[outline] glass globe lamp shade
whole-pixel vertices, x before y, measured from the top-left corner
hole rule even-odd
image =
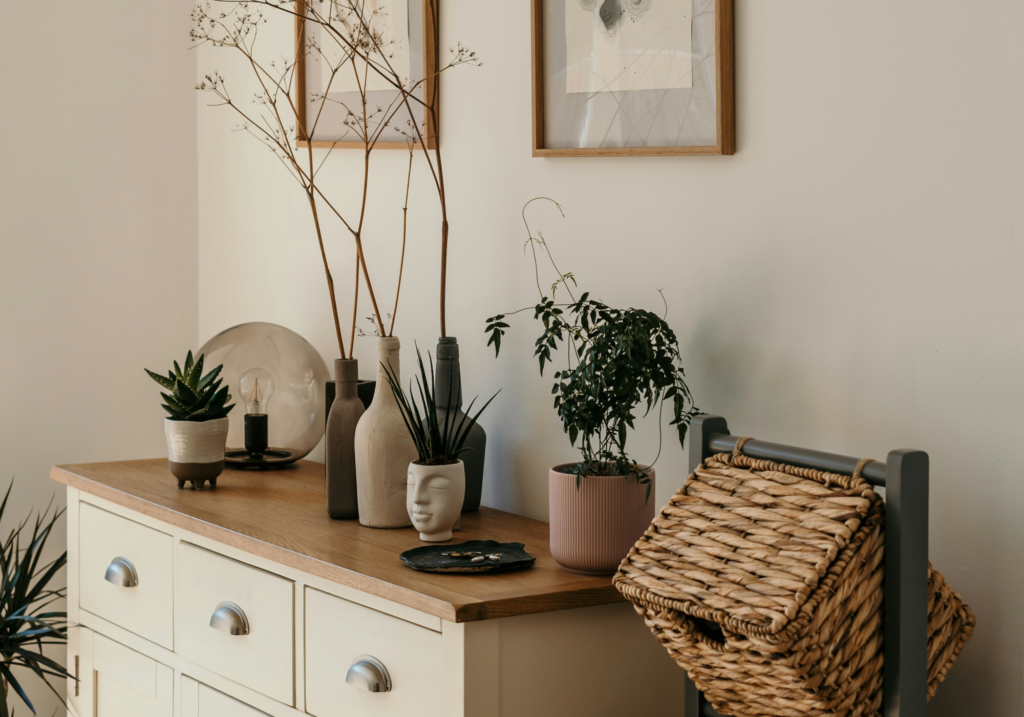
[[[233,327],[214,336],[199,349],[208,367],[224,364],[222,376],[232,395],[232,400],[238,407],[229,414],[228,450],[241,449],[245,442],[244,426],[246,414],[253,411],[253,400],[263,392],[264,401],[257,410],[268,415],[269,446],[291,452],[290,461],[302,458],[315,448],[325,433],[325,385],[331,378],[326,364],[316,349],[300,335],[284,327],[272,323],[254,322]],[[254,393],[252,385],[258,377],[260,388]]]

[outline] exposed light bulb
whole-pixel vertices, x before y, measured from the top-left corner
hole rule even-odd
[[[247,415],[266,415],[269,409],[269,405],[275,389],[274,380],[270,372],[265,369],[256,367],[249,369],[243,373],[239,381],[240,398],[245,402]]]

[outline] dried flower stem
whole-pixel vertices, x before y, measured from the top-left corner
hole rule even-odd
[[[395,302],[388,335],[389,336],[393,335],[394,324],[397,313],[404,265],[404,260],[406,244],[407,227],[408,204],[411,182],[411,177],[414,155],[414,146],[410,141],[409,146],[409,164],[407,178],[407,184],[403,209],[403,220],[402,245]]]

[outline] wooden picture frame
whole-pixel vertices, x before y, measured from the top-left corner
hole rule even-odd
[[[715,86],[716,143],[677,146],[577,147],[548,147],[545,141],[546,66],[545,61],[545,4],[549,2],[572,2],[576,0],[532,0],[532,109],[533,139],[532,156],[537,157],[608,157],[641,156],[720,155],[731,155],[735,153],[734,40],[734,0],[714,0]],[[680,0],[667,0],[674,3]]]
[[[425,106],[423,110],[423,134],[428,150],[436,149],[438,134],[434,119],[437,114],[439,99],[438,50],[438,0],[422,0],[423,37],[424,97],[428,98],[434,113],[429,112]],[[337,141],[322,139],[314,139],[310,142],[305,135],[307,113],[306,70],[306,53],[299,48],[305,48],[306,41],[305,24],[306,0],[295,0],[296,82],[296,110],[298,122],[296,127],[297,147],[304,148],[310,145],[314,148],[365,149],[362,141]],[[374,149],[409,149],[410,143],[402,141],[379,141],[374,145]],[[415,149],[424,149],[421,142],[414,142],[411,146]]]

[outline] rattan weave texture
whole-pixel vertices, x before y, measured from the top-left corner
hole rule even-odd
[[[720,713],[742,717],[873,716],[881,714],[884,547],[884,502],[860,475],[841,475],[754,459],[736,452],[709,457],[663,509],[620,566],[613,583],[634,605],[652,631]],[[929,569],[929,699],[973,632],[975,620],[968,606],[949,588],[938,571]]]

